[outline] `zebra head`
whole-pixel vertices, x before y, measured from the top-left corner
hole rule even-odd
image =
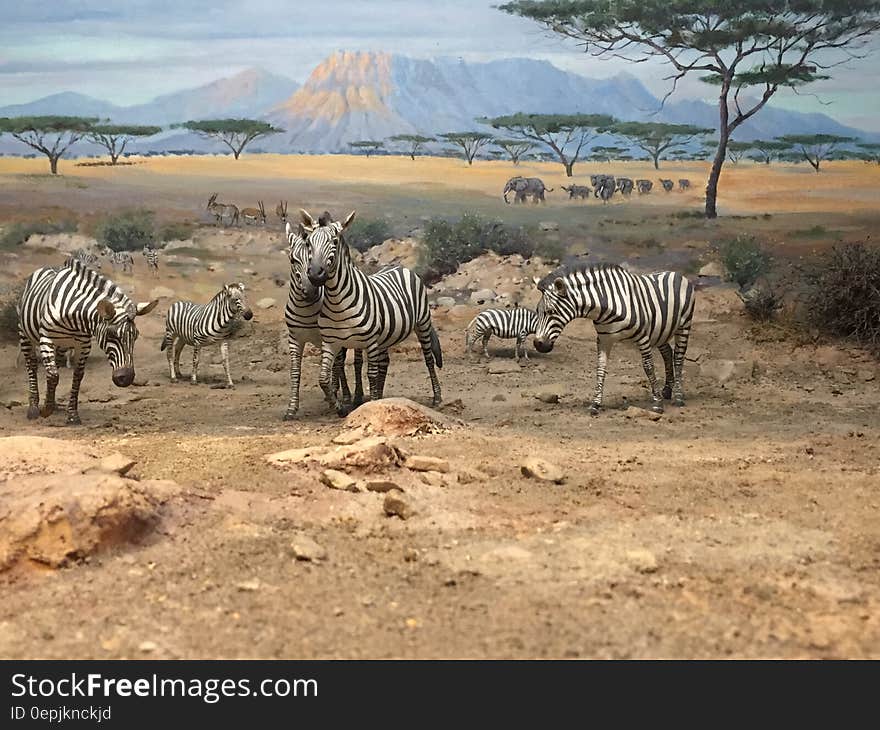
[[[322,286],[337,273],[339,262],[342,257],[340,253],[341,235],[343,230],[348,227],[355,218],[356,212],[352,211],[342,222],[332,221],[326,212],[317,222],[306,211],[301,210],[302,221],[308,234],[309,263],[307,269],[307,277],[314,286]]]
[[[234,316],[240,315],[246,320],[251,320],[254,314],[247,304],[245,296],[245,287],[244,283],[231,283],[224,285],[223,291],[228,305]]]
[[[149,313],[158,305],[158,299],[148,302],[135,304],[129,301],[120,307],[108,298],[99,299],[95,310],[94,335],[99,345],[105,353],[112,368],[112,382],[119,387],[129,387],[135,378],[135,371],[133,361],[134,345],[139,334],[135,321],[135,317]]]
[[[566,325],[578,316],[584,302],[578,302],[578,294],[568,276],[556,276],[552,274],[543,280],[533,278],[534,282],[541,292],[542,296],[536,311],[537,321],[534,340],[534,347],[538,352],[547,353],[552,350],[555,342]]]
[[[309,248],[306,240],[308,233],[302,223],[295,230],[288,221],[285,228],[288,242],[288,246],[285,250],[288,255],[291,267],[291,286],[293,290],[295,299],[306,302],[313,302],[318,298],[319,288],[312,283],[306,274],[309,263]]]

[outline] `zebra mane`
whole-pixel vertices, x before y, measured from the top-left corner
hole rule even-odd
[[[607,271],[626,271],[619,264],[609,263],[590,262],[578,259],[574,259],[564,263],[548,274],[539,281],[537,285],[538,289],[542,292],[556,279],[579,273]]]
[[[69,265],[59,270],[59,272],[63,272],[64,268],[76,272],[79,279],[82,280],[82,274],[86,277],[85,279],[90,287],[102,291],[105,296],[112,301],[119,303],[130,310],[134,305],[132,301],[118,285],[110,279],[99,272],[87,266],[78,259],[73,259]]]

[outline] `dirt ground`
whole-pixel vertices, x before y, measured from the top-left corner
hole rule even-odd
[[[300,421],[281,422],[287,399],[287,359],[283,320],[287,270],[276,226],[267,231],[200,229],[195,240],[165,253],[159,278],[151,280],[143,263],[117,281],[145,301],[154,286],[169,287],[176,297],[207,298],[226,280],[246,280],[251,304],[267,296],[275,299],[230,346],[235,390],[222,390],[218,351],[202,356],[205,384],[170,384],[160,343],[168,297],[140,325],[136,359],[139,386],[114,388],[104,356],[95,347],[83,384],[80,427],[65,427],[63,414],[28,423],[25,373],[10,342],[0,349],[0,434],[70,439],[98,453],[122,452],[137,462],[130,476],[177,481],[185,490],[168,504],[159,528],[137,544],[104,552],[56,571],[33,568],[0,575],[0,657],[9,658],[614,657],[880,657],[880,365],[858,349],[807,342],[777,327],[753,327],[730,287],[714,286],[700,290],[685,380],[687,407],[670,407],[659,421],[627,416],[627,405],[646,406],[647,390],[636,351],[620,345],[611,357],[604,413],[590,418],[595,346],[588,321],[567,327],[553,352],[503,373],[488,372],[511,360],[512,344],[493,340],[491,364],[464,353],[464,327],[479,307],[467,303],[467,289],[508,285],[531,272],[511,261],[487,261],[483,273],[430,294],[454,293],[460,305],[433,311],[444,353],[444,413],[463,420],[464,428],[399,439],[405,451],[449,459],[450,473],[427,476],[403,495],[416,510],[407,520],[384,515],[382,494],[328,489],[310,470],[281,470],[264,456],[287,449],[327,444],[345,428],[319,397],[316,355],[305,359]],[[816,205],[795,221],[786,207],[768,207],[773,220],[688,221],[667,217],[687,204],[680,199],[574,209],[558,201],[543,209],[523,211],[465,190],[424,192],[424,183],[404,180],[396,191],[322,177],[299,205],[379,208],[415,227],[424,212],[476,204],[497,214],[558,221],[575,241],[636,265],[709,256],[709,241],[726,230],[759,225],[783,254],[804,255],[826,240],[792,238],[791,231],[821,222],[829,241],[878,229],[871,211]],[[137,178],[116,185],[110,177],[133,171],[75,173],[67,161],[61,181],[7,171],[0,175],[0,215],[15,220],[23,199],[87,215],[120,205],[175,206],[198,177],[139,169]],[[415,341],[393,352],[386,393],[429,404],[431,387]],[[0,254],[0,285],[8,287],[60,255],[47,242]],[[523,477],[520,465],[537,455],[566,472],[561,485]],[[239,188],[255,198],[279,184],[270,173],[243,173]],[[327,551],[324,560],[294,560],[290,542],[305,534]],[[198,193],[230,185],[242,168],[226,160],[222,177],[198,182]],[[639,220],[660,243],[651,249],[625,244]],[[835,173],[804,178],[838,191]],[[65,402],[70,372],[62,372],[59,402]],[[867,197],[876,210],[878,186]],[[291,201],[302,182],[290,181]]]

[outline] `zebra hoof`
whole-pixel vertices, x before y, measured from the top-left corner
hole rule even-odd
[[[660,404],[656,404],[652,405],[651,410],[655,413],[661,414],[664,413],[664,409],[662,405]]]
[[[33,420],[37,419],[40,415],[40,411],[39,407],[35,405],[30,405],[27,411],[27,420]]]
[[[40,417],[45,418],[50,416],[54,413],[55,409],[55,404],[45,404],[41,409],[40,407],[39,413]]]
[[[344,418],[348,416],[355,408],[350,404],[344,404],[346,405],[341,405],[336,408],[336,413],[340,418]]]
[[[357,393],[354,397],[352,403],[354,409],[362,405],[365,401],[363,394],[357,395]]]
[[[598,416],[600,412],[601,408],[598,404],[592,404],[590,407],[589,412],[591,416]]]
[[[678,407],[682,407],[686,405],[684,399],[679,397],[674,400],[674,405]]]
[[[297,411],[288,409],[284,414],[282,418],[283,421],[292,421],[297,420]]]
[[[81,425],[81,420],[78,414],[74,413],[74,414],[68,416],[66,420],[66,425]]]
[[[670,400],[672,396],[672,389],[670,385],[665,385],[662,391],[662,396],[664,400]]]

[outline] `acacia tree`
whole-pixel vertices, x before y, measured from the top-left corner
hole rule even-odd
[[[791,147],[795,147],[805,161],[809,163],[816,173],[820,173],[820,166],[822,162],[832,157],[837,145],[856,141],[851,137],[827,134],[816,134],[812,135],[787,135],[776,138],[780,141],[786,143]]]
[[[753,147],[750,142],[743,142],[731,140],[728,144],[727,149],[727,155],[728,159],[732,164],[737,165],[743,158]]]
[[[384,144],[382,141],[372,140],[361,140],[349,143],[349,146],[356,152],[362,151],[368,159],[373,154],[384,148]]]
[[[615,146],[597,146],[592,149],[591,159],[600,160],[609,163],[617,159],[621,159],[626,150],[624,148]]]
[[[469,165],[471,165],[477,153],[484,147],[491,143],[493,140],[492,136],[484,133],[470,131],[472,132],[453,132],[439,135],[444,139],[450,143],[458,146],[462,151]]]
[[[496,139],[492,142],[508,155],[514,165],[518,165],[522,157],[532,150],[534,146],[529,140],[505,139]]]
[[[424,151],[425,145],[435,141],[435,138],[418,135],[402,134],[390,137],[388,141],[402,143],[407,147],[409,155],[414,162],[416,155]]]
[[[719,139],[706,188],[705,215],[715,218],[718,185],[731,134],[764,106],[781,87],[796,88],[828,76],[820,73],[853,58],[880,27],[880,0],[739,0],[724,3],[695,0],[517,0],[500,6],[500,10],[536,21],[555,33],[579,42],[590,55],[621,58],[636,63],[657,57],[672,66],[670,96],[680,80],[693,73],[701,74],[700,79],[718,86]],[[757,89],[757,97],[746,101],[743,90]]]
[[[567,177],[573,176],[573,168],[587,145],[601,133],[617,122],[612,116],[593,114],[532,114],[518,113],[512,115],[480,120],[497,129],[503,129],[518,139],[534,142],[549,148],[565,168]]]
[[[154,126],[122,125],[102,124],[91,127],[87,136],[93,142],[104,147],[109,153],[112,165],[116,165],[119,157],[123,154],[128,143],[135,138],[152,136],[162,131],[162,127]]]
[[[236,160],[248,144],[256,139],[273,134],[284,132],[284,130],[262,121],[249,119],[217,119],[219,120],[188,121],[179,125],[204,137],[218,140],[230,148]]]
[[[28,117],[0,118],[0,133],[8,133],[14,138],[47,156],[50,163],[50,170],[53,175],[58,173],[58,161],[70,147],[85,136],[99,119],[70,116],[36,116]]]
[[[628,139],[635,145],[650,155],[653,161],[655,169],[659,169],[659,161],[662,154],[671,148],[676,148],[686,144],[695,137],[700,135],[711,134],[714,130],[699,127],[692,125],[684,125],[650,122],[621,122],[613,126],[609,131],[618,136]]]
[[[880,143],[871,143],[861,142],[856,144],[859,150],[856,154],[858,157],[866,162],[873,162],[880,165]]]
[[[790,149],[791,145],[787,142],[770,140],[755,140],[750,143],[751,147],[757,154],[756,161],[762,162],[768,166],[774,157],[779,157],[780,154]]]

